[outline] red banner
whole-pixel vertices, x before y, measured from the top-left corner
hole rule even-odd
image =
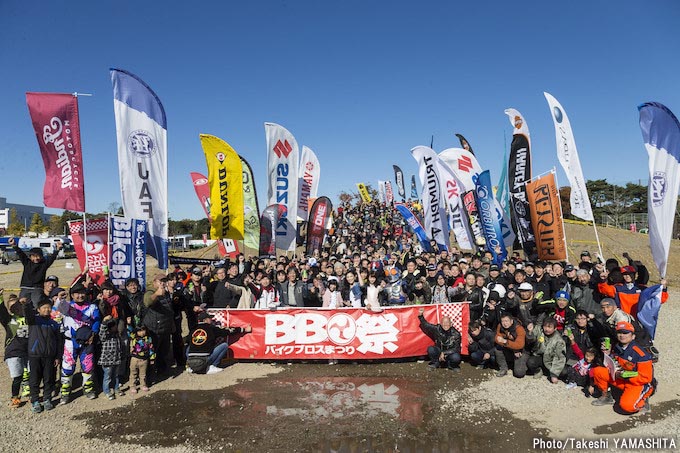
[[[210,190],[208,185],[208,181],[207,177],[199,173],[193,172],[190,173],[195,190],[197,196],[201,204],[208,219],[211,220],[210,215]]]
[[[109,262],[108,231],[108,223],[106,218],[100,219],[87,219],[86,230],[84,230],[82,221],[68,221],[71,238],[81,270],[87,265],[89,270],[88,273],[95,283],[99,284],[104,281],[104,266],[108,266]],[[85,233],[87,237],[87,241],[85,241]]]
[[[438,324],[443,316],[449,316],[462,337],[461,346],[462,354],[467,354],[468,343],[469,303],[453,303],[451,304],[423,305],[402,307],[386,307],[379,312],[362,309],[306,309],[244,310],[233,309],[211,310],[217,322],[224,326],[239,327],[252,324],[252,332],[231,340],[230,348],[237,359],[277,359],[281,360],[302,359],[338,359],[359,360],[400,358],[423,356],[433,342],[420,327],[418,312],[421,307],[425,309],[424,317],[429,323]]]
[[[44,164],[46,175],[43,197],[45,206],[55,208],[81,212],[85,212],[84,184],[77,98],[71,94],[37,93],[26,93],[26,100]]]

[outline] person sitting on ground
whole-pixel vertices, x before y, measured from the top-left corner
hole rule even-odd
[[[461,334],[453,326],[451,320],[448,316],[443,316],[439,325],[428,323],[424,317],[425,308],[419,308],[419,319],[421,328],[428,336],[434,340],[435,344],[428,347],[427,352],[430,359],[429,368],[431,370],[438,368],[445,364],[448,369],[455,371],[460,371],[461,355]]]
[[[468,350],[470,358],[470,363],[478,368],[491,368],[495,362],[495,352],[494,331],[484,325],[479,321],[473,321],[469,324],[468,345]]]
[[[539,378],[543,377],[544,371],[548,373],[551,384],[557,384],[560,378],[565,376],[566,372],[565,368],[566,362],[566,346],[561,334],[557,330],[557,322],[553,317],[548,317],[543,321],[542,326],[534,326],[533,329],[528,329],[527,338],[531,343],[532,346],[531,355],[528,359],[527,365],[528,369],[534,372],[534,377]]]
[[[0,322],[5,329],[5,341],[4,360],[8,367],[11,380],[11,391],[10,408],[17,408],[21,406],[22,387],[28,389],[28,377],[25,372],[28,368],[28,328],[24,314],[24,304],[20,303],[18,297],[14,294],[9,295],[6,306],[3,297],[4,288],[0,288]]]
[[[592,370],[597,366],[602,366],[597,362],[598,350],[592,347],[583,352],[578,349],[579,359],[575,364],[567,368],[566,387],[568,389],[574,388],[578,386],[582,388],[586,391],[588,396],[593,396],[594,392],[594,386],[592,376],[593,372]]]
[[[499,370],[496,374],[497,378],[507,375],[510,362],[513,367],[513,375],[517,378],[522,378],[526,375],[527,367],[528,354],[525,350],[526,334],[525,329],[517,319],[513,318],[511,314],[506,312],[501,315],[500,323],[497,327],[495,337],[495,343],[498,346],[495,351]]]
[[[616,326],[618,344],[613,347],[610,357],[614,360],[616,370],[612,378],[610,369],[604,366],[594,368],[593,377],[595,385],[603,394],[597,399],[591,403],[596,406],[610,405],[615,403],[610,391],[611,385],[623,391],[619,400],[619,405],[622,411],[629,414],[640,412],[648,412],[650,407],[648,399],[654,394],[656,387],[652,357],[637,344],[634,329],[631,323],[624,321],[619,321]],[[610,354],[610,351],[605,351],[605,354]]]
[[[20,292],[19,297],[29,297],[36,308],[38,303],[43,295],[45,278],[48,268],[53,264],[56,259],[58,254],[62,247],[61,241],[56,241],[54,250],[51,255],[44,257],[42,248],[37,247],[31,248],[27,254],[20,248],[13,237],[9,237],[8,244],[13,247],[23,266],[23,271],[20,282]]]
[[[236,333],[240,334],[253,332],[250,323],[245,327],[232,327],[224,328],[218,327],[212,324],[212,317],[206,312],[202,312],[198,314],[198,324],[190,334],[190,340],[187,355],[187,365],[190,372],[211,374],[223,371],[219,366],[228,351],[228,343],[225,338],[223,342],[217,344],[217,340],[221,337],[227,337]]]

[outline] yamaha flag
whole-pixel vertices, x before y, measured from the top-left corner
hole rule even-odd
[[[665,277],[676,209],[680,180],[680,124],[674,114],[666,107],[660,103],[653,102],[643,104],[638,107],[640,116],[639,120],[642,134],[649,157],[649,169],[648,208],[650,245],[654,261],[662,278]]]
[[[167,181],[167,127],[165,111],[157,95],[138,77],[126,71],[115,69],[111,69],[114,98],[114,109],[117,133],[120,180],[123,210],[126,216],[148,220],[148,230],[147,252],[158,260],[158,268],[167,269],[168,235]]]
[[[298,220],[304,221],[308,221],[309,201],[317,198],[318,188],[320,177],[320,166],[319,161],[315,153],[307,146],[303,146],[300,158],[299,169],[299,185],[298,208]]]

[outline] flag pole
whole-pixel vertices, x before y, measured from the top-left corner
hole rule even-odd
[[[94,94],[86,93],[81,93],[75,92],[71,94],[75,97],[82,96],[92,97],[93,95]]]
[[[596,239],[598,247],[599,254],[600,258],[602,258],[604,261],[604,257],[602,253],[601,243],[600,242],[598,233],[596,225],[595,217],[593,214],[593,225]]]
[[[87,269],[88,265],[88,251],[87,234],[86,219],[85,212],[82,213],[83,221],[83,234],[84,240],[85,246],[84,244],[85,256],[85,266]],[[89,269],[88,272],[89,274]]]

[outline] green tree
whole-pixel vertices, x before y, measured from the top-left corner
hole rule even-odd
[[[11,236],[20,236],[24,234],[25,230],[24,224],[20,222],[17,212],[16,208],[11,208],[10,211],[9,222],[9,226],[7,230],[7,234]]]
[[[46,229],[47,228],[43,221],[42,217],[39,213],[35,213],[32,218],[31,223],[28,230],[37,234],[43,233]]]
[[[62,222],[61,216],[56,215],[52,215],[48,223],[48,227],[50,235],[64,235],[64,226]]]

